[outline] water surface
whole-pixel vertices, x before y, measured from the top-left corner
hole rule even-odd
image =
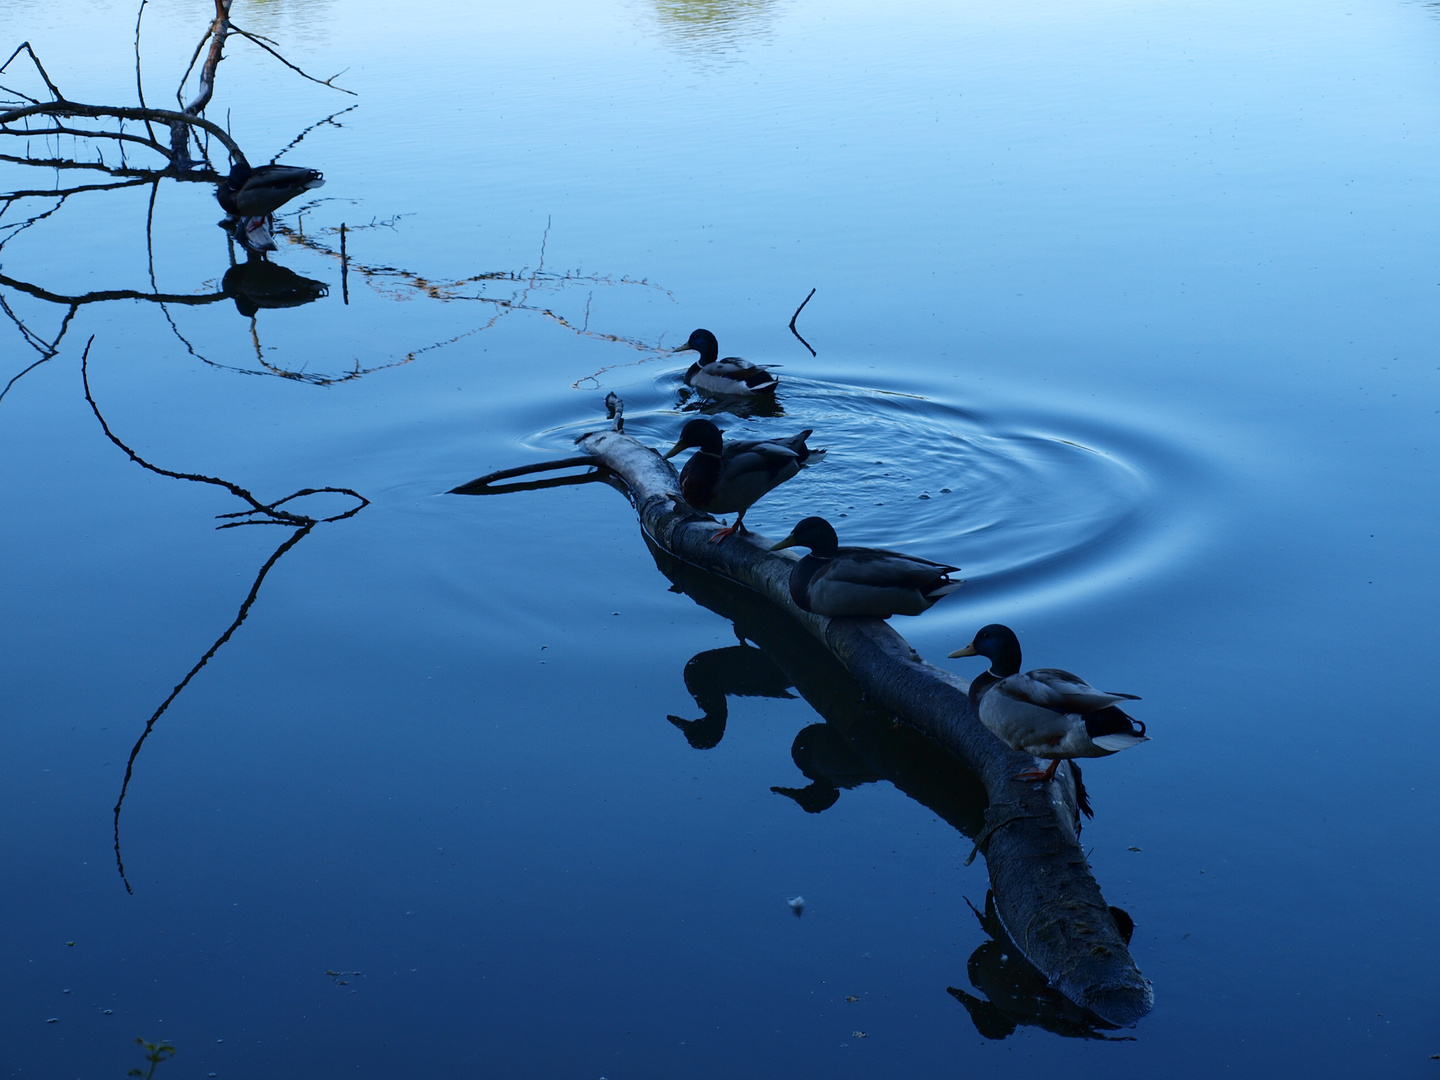
[[[305,82],[242,42],[232,42],[211,112],[261,162],[309,131],[281,160],[324,169],[328,184],[283,221],[277,264],[325,287],[313,303],[244,315],[223,287],[230,261],[208,185],[178,183],[77,196],[0,248],[0,299],[49,351],[0,321],[4,382],[42,359],[1,397],[6,725],[6,1076],[111,1076],[140,1063],[133,1038],[173,1040],[176,1076],[1014,1076],[1056,1066],[1095,1076],[1424,1075],[1435,1067],[1437,798],[1424,767],[1437,748],[1426,681],[1435,639],[1440,22],[1426,4],[1083,4],[545,3],[521,7],[241,1],[235,18],[356,98]],[[739,432],[812,429],[830,457],[757,505],[747,523],[775,536],[809,512],[831,515],[845,540],[906,548],[962,566],[967,588],[899,630],[939,661],[990,620],[1015,625],[1029,661],[1137,694],[1153,742],[1086,770],[1097,814],[1083,838],[1105,896],[1135,917],[1134,957],[1156,988],[1156,1010],[1120,1042],[1074,1039],[1031,1026],[986,1038],[948,987],[972,992],[986,875],[959,831],[974,811],[960,782],[808,667],[802,645],[765,637],[724,597],[671,591],[622,497],[598,483],[481,499],[440,494],[484,471],[565,454],[616,390],[638,437],[668,447],[686,416],[675,346],[697,326],[781,374],[780,417],[720,417]],[[158,707],[229,626],[290,527],[213,528],[243,504],[224,489],[145,471],[106,437],[83,392],[80,353],[90,337],[88,387],[115,436],[159,468],[226,479],[267,502],[303,488],[351,488],[370,502],[352,518],[317,525],[272,564],[243,622],[160,717],[137,760],[120,822],[129,893],[115,866],[111,817],[132,748]],[[71,98],[131,102],[133,11],[22,1],[0,14],[5,51],[28,38]],[[203,29],[205,3],[146,6],[146,94],[165,102]],[[212,299],[192,304],[121,300],[69,307],[53,298],[115,288]],[[64,185],[65,173],[5,163],[4,191]],[[304,501],[316,519],[352,507],[337,494]],[[53,205],[37,198],[8,208],[0,226]]]

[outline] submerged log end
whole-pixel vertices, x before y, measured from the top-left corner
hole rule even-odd
[[[1083,1003],[1100,1018],[1118,1027],[1131,1027],[1151,1011],[1154,1001],[1153,987],[1137,970],[1135,983],[1070,986],[1062,983],[1055,988],[1072,1000]]]

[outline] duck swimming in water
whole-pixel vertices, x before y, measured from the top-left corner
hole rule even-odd
[[[1016,775],[1015,780],[1051,780],[1061,760],[1107,756],[1149,740],[1143,724],[1116,707],[1118,702],[1138,699],[1135,695],[1098,690],[1070,672],[1059,669],[1036,669],[1021,675],[1021,647],[1015,634],[1008,626],[993,624],[981,628],[970,645],[949,654],[951,658],[981,655],[992,661],[989,670],[972,680],[968,694],[973,709],[988,729],[1010,747],[1050,761],[1048,768],[1033,767]]]
[[[713,333],[704,329],[695,329],[684,345],[677,348],[675,352],[694,351],[699,353],[699,359],[691,365],[683,378],[686,384],[705,394],[731,396],[742,396],[774,393],[779,380],[766,369],[738,357],[719,358],[718,342]]]
[[[835,529],[822,517],[811,517],[801,520],[787,537],[772,547],[772,551],[794,546],[809,547],[810,553],[795,564],[790,575],[791,598],[803,610],[825,616],[869,616],[884,619],[896,614],[917,615],[965,583],[947,576],[959,568],[892,551],[861,547],[840,547]]]
[[[726,443],[719,428],[709,419],[692,419],[685,424],[676,443],[664,456],[668,459],[691,447],[698,449],[686,463],[680,475],[681,491],[686,501],[696,509],[715,514],[737,513],[735,525],[719,529],[710,542],[718,542],[735,532],[744,530],[743,517],[748,508],[770,490],[797,474],[801,467],[822,460],[825,450],[811,450],[804,442],[813,429],[807,429],[791,437],[773,440],[743,440]]]

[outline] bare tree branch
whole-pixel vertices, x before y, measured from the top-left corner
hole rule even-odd
[[[31,116],[105,118],[124,120],[152,120],[172,127],[176,124],[188,125],[202,129],[217,139],[236,161],[243,162],[247,160],[238,145],[224,129],[203,117],[175,111],[150,108],[94,105],[62,100],[31,105],[0,112],[0,135],[27,137],[36,133],[26,128],[11,128],[7,126]],[[140,137],[125,135],[125,141],[138,141],[157,148],[171,160],[173,168],[184,169],[192,163],[186,154],[176,159],[173,149],[167,152],[159,143],[151,144]],[[120,137],[115,133],[78,132],[85,137]]]
[[[817,289],[813,288],[802,303],[796,310],[789,323],[789,328],[793,334],[807,349],[811,353],[812,357],[817,355],[815,351],[803,337],[799,333],[795,325],[798,317],[815,293]]]
[[[231,33],[246,38],[279,60],[285,65],[308,80],[352,96],[359,96],[355,92],[335,85],[332,80],[343,75],[344,71],[339,72],[328,79],[320,79],[309,74],[288,60],[267,42],[269,40],[241,29],[231,23],[230,28]]]
[[[140,41],[141,37],[141,21],[148,0],[141,0],[137,13],[134,44],[136,81],[138,102],[142,108],[146,106],[144,96],[141,63]],[[148,134],[151,139],[156,141],[156,135],[148,118],[145,122]]]
[[[22,50],[28,54],[42,79],[57,101],[63,101],[64,97],[50,78],[27,40],[19,45],[3,65],[0,65],[0,72],[3,72]],[[21,96],[31,101],[36,100],[21,93]]]
[[[95,130],[72,128],[57,124],[49,128],[25,128],[23,134],[28,137],[56,135],[68,135],[76,138],[91,139],[108,139],[120,142],[129,142],[143,145],[169,157],[169,153],[163,145],[146,138],[118,131]],[[98,166],[106,171],[111,171],[111,167],[104,165],[102,161]],[[21,134],[21,132],[14,132],[10,134]]]

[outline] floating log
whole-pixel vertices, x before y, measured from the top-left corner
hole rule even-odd
[[[1129,1027],[1153,1007],[1153,989],[1136,966],[1079,845],[1075,785],[1067,763],[1050,783],[1016,781],[1014,775],[1034,763],[1029,756],[1006,747],[980,722],[968,704],[968,682],[923,661],[906,640],[885,621],[872,618],[828,618],[801,611],[790,598],[788,581],[796,555],[769,552],[768,545],[748,533],[737,534],[716,545],[709,542],[716,528],[713,518],[690,507],[680,493],[678,474],[659,454],[618,430],[582,435],[576,442],[597,466],[624,482],[649,541],[676,558],[745,585],[788,614],[831,651],[871,699],[960,759],[983,782],[989,803],[976,847],[985,856],[997,914],[1010,938],[1057,991],[1110,1024]],[[485,488],[485,477],[456,490],[478,492]]]

